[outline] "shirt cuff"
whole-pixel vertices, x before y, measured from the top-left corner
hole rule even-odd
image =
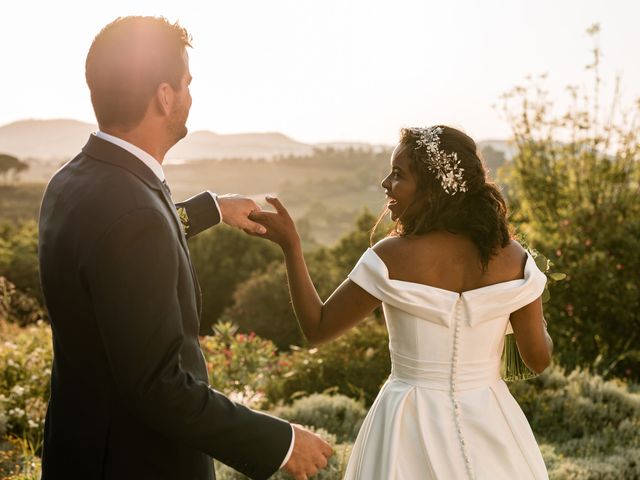
[[[281,468],[282,468],[286,465],[290,458],[292,454],[294,445],[295,443],[295,430],[291,424],[291,428],[292,432],[292,437],[290,446],[288,451],[280,467]]]
[[[218,195],[215,193],[209,190],[207,192],[211,195],[217,208],[220,220],[220,223],[222,223],[223,219],[221,210],[219,204],[218,199]]]

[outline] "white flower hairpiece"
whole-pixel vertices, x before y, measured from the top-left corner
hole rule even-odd
[[[445,192],[450,195],[454,195],[459,192],[467,192],[467,185],[463,175],[464,170],[460,165],[460,160],[458,159],[457,152],[448,153],[440,148],[440,135],[443,131],[442,127],[415,128],[411,129],[413,133],[419,136],[416,149],[424,148],[426,151],[426,156],[422,159],[429,171],[435,174]]]

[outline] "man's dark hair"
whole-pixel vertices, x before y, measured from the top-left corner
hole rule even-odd
[[[172,24],[163,17],[128,16],[118,18],[103,28],[94,39],[87,56],[85,68],[86,80],[91,93],[91,99],[97,120],[101,128],[116,126],[127,129],[135,127],[142,119],[152,97],[160,84],[166,82],[178,91],[181,87],[181,79],[186,69],[183,54],[186,48],[191,46],[191,37],[186,30],[177,23]]]

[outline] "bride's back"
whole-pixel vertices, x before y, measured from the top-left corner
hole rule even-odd
[[[477,247],[468,237],[447,232],[433,232],[425,235],[406,237],[390,237],[378,243],[374,249],[387,267],[390,279],[422,284],[449,291],[459,293],[473,290],[495,284],[523,278],[526,255],[524,249],[513,239],[506,247],[500,248],[495,256],[491,258],[485,271],[483,271]]]

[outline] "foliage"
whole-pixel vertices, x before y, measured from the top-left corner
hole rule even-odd
[[[16,181],[20,173],[28,169],[29,165],[15,157],[10,155],[0,153],[0,174],[4,176],[5,183],[8,183],[9,179],[9,173],[13,172],[14,181],[15,179]]]
[[[32,324],[45,319],[45,313],[39,303],[36,299],[17,290],[15,286],[4,277],[0,276],[0,318],[24,326],[28,324]]]
[[[36,454],[28,443],[22,439],[12,437],[3,442],[0,438],[0,478],[7,480],[40,480],[41,476],[41,470],[40,459]]]
[[[244,332],[253,332],[272,341],[281,349],[287,349],[292,345],[303,345],[303,337],[301,333],[289,299],[289,293],[287,285],[286,271],[283,265],[276,264],[267,272],[254,274],[245,282],[239,286],[233,297],[235,303],[223,314],[222,321],[237,323]]]
[[[339,393],[363,401],[366,406],[370,406],[383,383],[390,373],[390,363],[386,328],[373,319],[368,319],[340,338],[316,348],[310,349],[295,348],[288,357],[291,370],[283,375],[279,382],[274,385],[268,385],[265,393],[272,403],[280,401],[289,402],[294,399],[314,393]]]
[[[22,223],[14,224],[4,223],[0,224],[0,276],[6,277],[20,290],[36,297],[40,297],[39,270],[37,251],[38,244],[37,227],[35,221],[27,221]]]
[[[214,327],[215,335],[201,338],[201,347],[206,360],[209,373],[211,386],[227,395],[235,401],[256,408],[266,406],[265,389],[274,382],[274,378],[279,378],[283,366],[287,366],[288,362],[282,362],[275,346],[272,342],[259,337],[254,334],[237,333],[237,327],[229,323],[219,323]]]
[[[341,279],[345,278],[369,246],[370,248],[371,238],[370,233],[377,219],[365,208],[356,220],[352,231],[347,234],[340,239],[336,246],[331,249],[331,254],[338,270],[338,274]],[[375,243],[387,234],[383,224],[376,232],[373,241]]]
[[[238,287],[233,297],[233,305],[225,311],[222,319],[238,324],[244,332],[254,332],[273,341],[282,349],[288,349],[290,345],[304,345],[304,340],[291,305],[285,267],[282,263],[276,263],[265,271],[259,271]],[[352,231],[341,238],[333,248],[321,247],[306,255],[310,275],[321,298],[326,299],[341,284],[360,257],[369,246],[370,231],[375,221],[374,217],[365,209],[358,218]],[[381,228],[376,237],[378,240],[385,232]]]
[[[37,219],[45,185],[41,184],[18,184],[14,185],[0,185],[0,222],[9,222],[14,223]]]
[[[277,407],[270,412],[275,416],[290,421],[290,422],[324,429],[334,435],[339,443],[348,442],[354,442],[367,412],[361,403],[343,395],[312,394],[312,395],[295,400],[292,405]]]
[[[369,320],[326,348],[278,353],[273,343],[255,336],[240,334],[230,325],[218,325],[214,336],[201,339],[213,386],[235,399],[325,431],[323,435],[330,439],[336,452],[329,469],[317,478],[336,479],[343,477],[353,435],[365,410],[360,402],[335,395],[314,395],[303,398],[312,392],[347,393],[349,397],[370,402],[389,371],[385,328],[374,321]],[[619,381],[605,381],[602,377],[580,370],[567,374],[558,367],[552,367],[534,380],[510,384],[510,389],[523,408],[538,439],[552,479],[612,479],[635,478],[639,475],[640,457],[640,394],[637,386],[628,386]],[[41,438],[43,413],[48,391],[51,356],[50,327],[42,323],[23,328],[3,321],[0,331],[0,387],[11,443],[0,444],[0,471],[14,480],[38,479],[38,459],[34,455]],[[238,479],[243,477],[218,463],[219,478]],[[286,478],[280,471],[274,478]]]
[[[594,479],[617,478],[636,478],[640,473],[640,438],[637,433],[640,429],[640,394],[630,392],[629,387],[618,381],[606,381],[601,377],[578,369],[567,375],[558,367],[552,367],[533,380],[511,384],[510,389],[525,413],[539,441],[545,445],[542,449],[549,467],[551,478],[585,478]]]
[[[0,402],[3,406],[6,416],[8,433],[25,441],[35,451],[40,449],[49,390],[52,356],[51,335],[49,327],[42,322],[23,328],[0,320]]]
[[[280,253],[276,246],[262,239],[251,237],[238,230],[221,225],[200,234],[192,239],[189,246],[193,263],[196,270],[203,294],[203,305],[201,327],[201,334],[210,334],[212,325],[218,321],[223,311],[233,303],[233,295],[238,285],[247,279],[253,274],[264,272],[272,261],[280,258]]]
[[[594,75],[594,93],[590,94],[576,87],[569,87],[569,106],[558,116],[541,80],[526,87],[518,87],[505,96],[504,110],[512,128],[517,152],[505,176],[510,192],[510,202],[516,212],[514,219],[526,234],[534,247],[554,261],[558,271],[568,274],[566,281],[555,286],[551,300],[546,308],[550,320],[549,327],[561,363],[571,369],[577,366],[591,366],[603,374],[639,378],[640,366],[640,284],[637,273],[640,269],[640,161],[640,102],[627,111],[619,108],[618,89],[611,108],[604,118],[600,107],[601,81],[598,69],[600,53],[596,43],[594,63],[587,67]],[[597,35],[597,27],[592,27],[590,34]]]

